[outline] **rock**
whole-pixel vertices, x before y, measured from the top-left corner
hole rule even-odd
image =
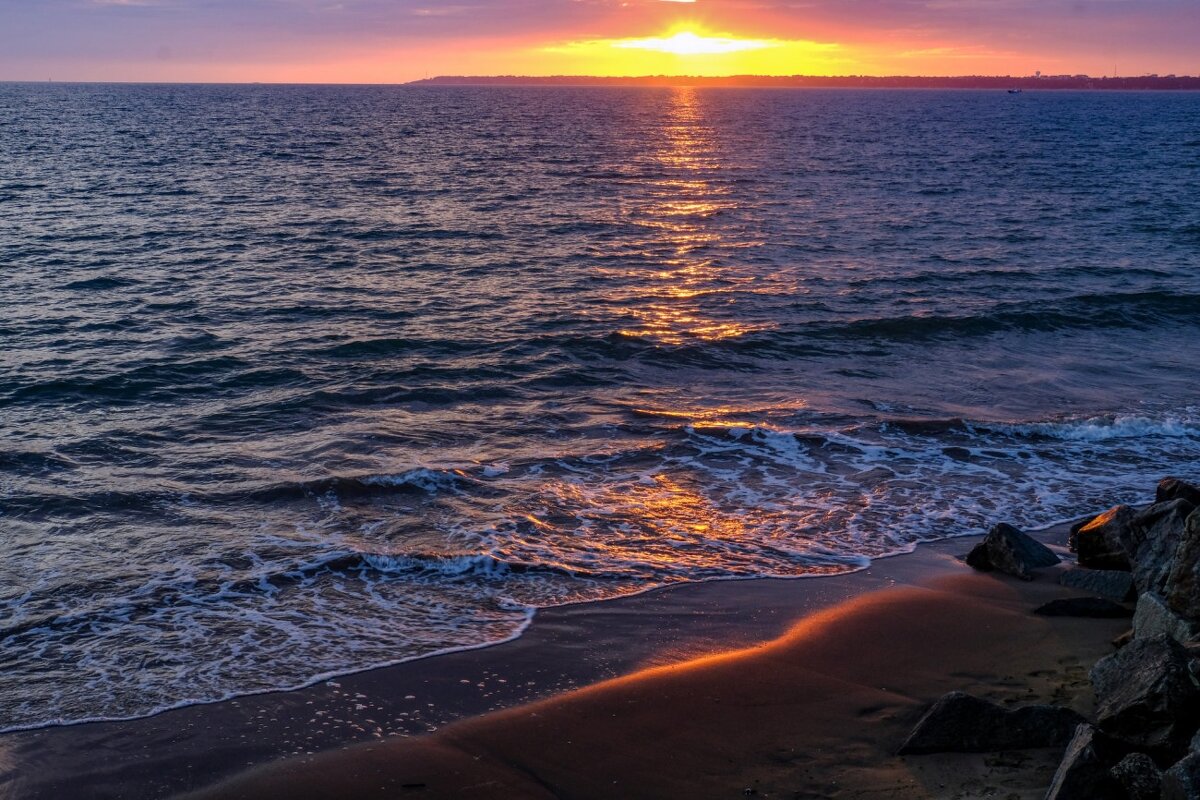
[[[1059,581],[1062,585],[1084,591],[1119,602],[1129,601],[1136,597],[1130,572],[1117,570],[1091,569],[1070,569],[1061,574]]]
[[[1164,596],[1167,582],[1173,567],[1175,554],[1186,530],[1186,521],[1194,508],[1187,500],[1179,499],[1153,505],[1135,517],[1130,529],[1130,548],[1129,552],[1135,586],[1139,593],[1152,591]]]
[[[1134,630],[1131,628],[1113,639],[1111,643],[1113,647],[1119,649],[1129,644],[1134,638]]]
[[[969,565],[983,571],[995,570],[1027,580],[1032,580],[1032,570],[1041,567],[1053,566],[1061,560],[1051,550],[1014,527],[1003,522],[993,527],[982,542],[969,553],[966,560]]]
[[[1181,540],[1175,552],[1173,565],[1168,577],[1165,589],[1165,596],[1172,610],[1189,619],[1200,619],[1200,509],[1192,512],[1185,522],[1185,529]]]
[[[1136,640],[1117,652],[1098,661],[1090,673],[1097,701],[1096,720],[1100,730],[1158,758],[1177,758],[1186,748],[1199,722],[1195,712],[1200,708],[1200,690],[1190,672],[1188,653],[1178,642],[1166,635]]]
[[[1162,774],[1155,762],[1145,753],[1131,753],[1110,770],[1110,775],[1121,787],[1129,800],[1159,800],[1161,790]]]
[[[948,752],[988,752],[1058,746],[1068,743],[1082,718],[1073,710],[1046,705],[1037,705],[1009,710],[989,701],[960,692],[952,692],[939,699],[924,715],[899,750],[899,755],[909,755]]]
[[[1183,499],[1194,505],[1200,505],[1200,487],[1173,477],[1167,477],[1159,482],[1156,492],[1156,503],[1168,502],[1172,500]]]
[[[1120,783],[1112,775],[1110,770],[1123,755],[1122,748],[1091,726],[1084,723],[1077,727],[1052,781],[1045,800],[1124,800],[1124,793]]]
[[[1179,642],[1186,642],[1197,637],[1200,632],[1200,625],[1184,619],[1171,610],[1164,599],[1154,593],[1145,593],[1138,598],[1133,621],[1134,638],[1151,638],[1162,635],[1167,635]]]
[[[1107,599],[1101,598],[1082,597],[1078,598],[1066,598],[1053,600],[1035,609],[1034,613],[1046,616],[1066,616],[1100,618],[1113,618],[1132,617],[1134,613],[1132,609]]]
[[[1077,554],[1080,566],[1103,570],[1129,571],[1131,567],[1129,556],[1133,521],[1137,515],[1129,506],[1117,505],[1088,522],[1072,534],[1068,544]]]
[[[1197,800],[1200,796],[1200,753],[1193,753],[1178,762],[1163,774],[1161,789],[1161,800]]]

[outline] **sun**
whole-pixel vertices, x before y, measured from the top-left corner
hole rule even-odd
[[[774,40],[732,38],[727,36],[707,36],[698,34],[690,30],[685,30],[666,37],[654,37],[638,39],[628,39],[613,41],[612,46],[624,49],[632,49],[653,51],[678,55],[712,55],[733,53],[764,49],[779,46],[781,42]]]
[[[614,38],[568,41],[538,48],[537,74],[569,74],[610,76],[671,75],[715,76],[720,75],[788,75],[806,73],[835,74],[843,58],[837,43],[740,35],[734,32],[708,30],[694,23],[681,22],[658,34]]]

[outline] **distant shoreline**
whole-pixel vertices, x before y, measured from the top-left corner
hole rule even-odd
[[[441,76],[410,82],[407,86],[563,86],[749,88],[823,88],[1065,90],[1200,90],[1200,76],[1156,76],[1099,78],[1082,75],[1029,77],[992,76],[931,77],[913,76],[767,76],[747,75],[716,77],[663,75],[631,77],[559,76]]]

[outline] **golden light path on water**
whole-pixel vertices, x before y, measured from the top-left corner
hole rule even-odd
[[[699,301],[723,294],[751,291],[756,278],[725,269],[713,259],[698,255],[698,251],[719,245],[732,246],[751,244],[725,242],[715,228],[702,224],[706,217],[736,208],[726,189],[714,185],[705,177],[722,167],[711,126],[707,124],[696,89],[681,87],[671,93],[654,158],[665,174],[650,186],[651,204],[628,212],[639,225],[655,234],[647,243],[647,249],[668,251],[660,270],[632,283],[633,287],[611,298],[627,305],[639,324],[620,330],[623,335],[648,339],[668,345],[680,345],[692,340],[714,341],[742,336],[770,326],[741,321],[719,320],[704,312]]]
[[[608,292],[606,299],[634,322],[619,329],[621,334],[666,347],[733,339],[772,327],[718,312],[737,303],[738,296],[758,291],[759,277],[727,261],[729,251],[758,246],[749,233],[737,241],[728,240],[727,227],[708,224],[710,217],[739,208],[729,189],[709,178],[726,171],[713,127],[705,117],[704,98],[694,88],[677,88],[668,95],[650,144],[650,180],[621,213],[646,233],[637,260],[653,267],[600,268],[622,288]],[[645,441],[645,468],[612,481],[581,481],[557,477],[544,480],[536,495],[537,507],[522,516],[532,525],[531,539],[552,529],[573,531],[574,559],[639,566],[648,575],[758,572],[764,535],[784,552],[797,546],[791,539],[808,524],[820,524],[828,512],[821,500],[807,510],[757,504],[724,497],[687,468],[664,455],[662,442]],[[658,419],[670,426],[720,437],[757,427],[745,419],[759,410],[719,404],[707,407],[703,399],[661,394],[647,407],[630,407],[633,412]],[[825,571],[811,565],[806,572]]]

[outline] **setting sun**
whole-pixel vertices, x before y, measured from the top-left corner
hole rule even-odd
[[[741,39],[723,36],[703,36],[690,31],[681,31],[669,37],[658,37],[613,41],[612,46],[618,48],[647,50],[680,55],[699,55],[722,54],[763,49],[780,46],[783,42],[775,40]]]
[[[741,74],[784,75],[835,71],[844,66],[846,56],[837,43],[794,39],[765,38],[739,35],[728,31],[714,32],[689,24],[679,24],[660,35],[571,41],[540,48],[535,54],[541,69],[555,72],[614,76],[648,74],[728,75]]]

